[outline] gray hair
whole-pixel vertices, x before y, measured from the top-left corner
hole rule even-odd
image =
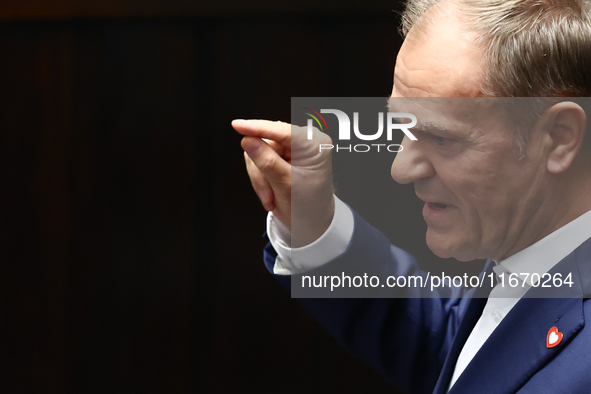
[[[476,43],[482,47],[486,58],[481,89],[483,94],[498,97],[591,97],[591,1],[587,0],[408,0],[402,19],[401,32],[405,36],[414,25],[425,23],[425,15],[430,8],[437,4],[454,6],[464,18],[466,31],[476,33]],[[548,100],[535,100],[534,119],[548,107]],[[518,144],[521,151],[527,142],[527,133],[520,133]]]

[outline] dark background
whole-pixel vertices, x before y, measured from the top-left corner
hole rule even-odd
[[[290,119],[290,96],[389,96],[394,62],[401,40],[397,32],[399,1],[224,1],[220,2],[115,0],[96,2],[77,0],[4,0],[0,6],[0,239],[2,258],[0,277],[0,391],[10,393],[190,393],[312,393],[395,392],[381,377],[340,348],[269,275],[261,262],[265,213],[252,191],[244,168],[239,135],[230,128],[231,118]],[[424,246],[418,201],[413,228],[401,227],[401,234],[417,255],[432,258]],[[397,220],[407,222],[412,186],[391,203],[405,205]]]

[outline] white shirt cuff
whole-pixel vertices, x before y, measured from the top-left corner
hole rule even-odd
[[[335,195],[335,210],[332,222],[323,235],[315,241],[303,247],[291,248],[291,234],[288,228],[282,223],[270,212],[267,217],[267,233],[270,241],[278,256],[277,256],[273,270],[275,275],[288,275],[301,273],[311,270],[327,263],[345,252],[351,240],[354,227],[354,221],[351,209]]]

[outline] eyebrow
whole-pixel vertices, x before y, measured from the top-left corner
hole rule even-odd
[[[439,134],[444,137],[460,139],[464,139],[458,131],[448,127],[432,122],[421,122],[419,118],[417,125],[411,128],[411,130],[422,133],[426,134],[431,135],[435,133]],[[389,112],[393,112],[391,106],[393,100],[400,99],[399,97],[393,97],[389,96],[387,100],[387,108]],[[409,119],[401,117],[402,118],[394,118],[394,120],[400,123],[407,123]]]
[[[456,131],[452,129],[446,127],[432,122],[422,122],[424,123],[419,123],[415,126],[410,129],[413,131],[418,131],[418,132],[431,135],[435,133],[444,137],[450,137],[459,138],[460,134]]]
[[[407,112],[409,111],[399,110],[394,110],[392,107],[394,99],[395,100],[403,100],[406,98],[398,97],[393,97],[391,96],[387,98],[386,108],[388,112]],[[393,118],[397,120],[400,119],[404,119],[402,118]],[[401,122],[399,123],[403,123],[405,122]]]

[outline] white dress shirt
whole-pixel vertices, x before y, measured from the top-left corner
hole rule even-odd
[[[493,269],[497,275],[516,273],[520,283],[514,288],[507,286],[507,279],[503,288],[498,283],[490,294],[481,316],[472,331],[461,351],[456,364],[449,388],[451,388],[466,367],[491,334],[524,294],[532,287],[532,274],[537,273],[539,278],[546,273],[584,242],[591,237],[591,211],[589,211],[533,244],[498,263]],[[526,277],[518,275],[522,273],[529,274],[524,285],[521,279]]]
[[[448,389],[450,389],[491,334],[520,299],[532,286],[531,274],[537,273],[540,277],[548,271],[585,241],[591,237],[591,210],[582,215],[540,240],[508,258],[497,263],[493,270],[498,276],[502,275],[517,274],[520,282],[524,277],[521,273],[530,273],[525,283],[521,282],[515,287],[501,287],[499,283],[492,290],[480,317],[463,347],[458,358]],[[291,236],[290,231],[269,212],[267,220],[267,231],[270,241],[278,255],[274,268],[274,274],[287,275],[304,272],[322,265],[337,257],[345,251],[352,237],[354,224],[353,215],[348,206],[335,196],[335,213],[332,222],[326,232],[315,242],[300,248],[290,248]]]
[[[291,234],[288,228],[275,218],[271,211],[267,217],[267,233],[270,241],[278,256],[277,256],[274,267],[274,273],[278,275],[288,275],[302,273],[318,267],[336,258],[346,250],[352,237],[354,225],[353,215],[348,206],[335,196],[335,210],[332,222],[329,227],[321,237],[312,243],[303,247],[291,248]]]

